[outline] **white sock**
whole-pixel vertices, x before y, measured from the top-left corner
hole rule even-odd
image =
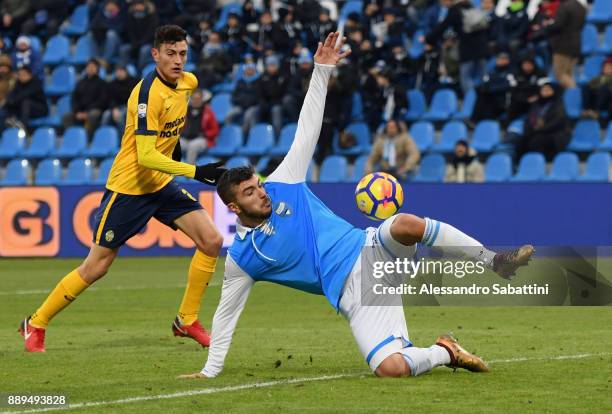
[[[438,345],[433,345],[428,348],[407,347],[400,351],[410,368],[411,376],[416,376],[425,373],[438,366],[450,364],[450,355],[446,349]]]
[[[477,261],[482,261],[488,267],[492,267],[493,259],[496,253],[487,249],[479,242],[452,226],[448,224],[428,218],[424,218],[426,224],[423,238],[421,242],[427,246],[440,248],[445,256],[460,257],[467,257]]]

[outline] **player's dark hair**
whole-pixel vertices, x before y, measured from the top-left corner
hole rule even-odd
[[[227,205],[236,200],[234,189],[234,187],[239,185],[242,182],[248,180],[253,176],[255,172],[252,166],[243,166],[229,169],[221,175],[217,183],[217,192],[223,203]]]
[[[170,44],[186,40],[187,36],[187,32],[178,25],[164,25],[159,27],[155,30],[154,43],[154,48],[159,49],[161,45],[165,43]]]

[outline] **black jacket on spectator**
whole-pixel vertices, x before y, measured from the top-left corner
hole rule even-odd
[[[94,109],[105,110],[108,105],[107,94],[108,88],[108,84],[97,75],[90,78],[86,76],[77,83],[72,95],[72,106],[73,112],[77,112],[88,111]]]
[[[586,9],[576,0],[561,0],[554,22],[547,30],[550,46],[554,53],[561,54],[577,58],[581,56],[581,33],[585,23]]]
[[[205,88],[210,88],[215,84],[223,81],[225,77],[232,69],[232,59],[228,52],[223,49],[219,49],[211,53],[206,52],[202,53],[201,57],[197,65],[197,74],[199,85]]]
[[[234,90],[232,93],[232,103],[237,106],[238,106],[244,110],[259,103],[258,89],[257,84],[257,80],[249,81],[242,79],[238,81]]]
[[[496,65],[492,71],[484,77],[482,82],[477,88],[477,98],[472,119],[476,122],[486,119],[498,119],[506,110],[507,93],[510,89],[512,76],[512,67],[509,63],[505,65]]]
[[[516,151],[519,157],[529,151],[541,152],[545,156],[547,161],[551,162],[554,156],[565,149],[571,137],[571,130],[569,120],[566,114],[562,99],[557,94],[551,98],[545,100],[541,99],[532,106],[525,120],[523,139]]]
[[[137,83],[138,83],[138,79],[128,76],[125,80],[113,79],[108,85],[108,103],[110,108],[120,107],[126,105],[127,100],[128,100],[132,90]]]
[[[508,10],[505,15],[500,18],[497,29],[498,31],[498,41],[502,47],[507,47],[512,42],[522,42],[526,37],[529,27],[529,19],[526,7],[515,12]]]
[[[525,73],[520,66],[513,76],[513,85],[511,89],[511,93],[510,104],[508,110],[508,114],[509,120],[513,120],[527,113],[531,104],[527,101],[531,97],[537,96],[539,92],[538,79],[543,78],[546,74],[534,64],[534,71],[530,73]]]
[[[151,4],[146,4],[147,13],[143,16],[138,16],[130,12],[127,17],[125,29],[126,39],[132,47],[131,53],[132,57],[136,57],[141,46],[153,43],[155,30],[159,23],[157,11]]]
[[[9,115],[14,116],[26,124],[31,119],[46,116],[48,113],[47,101],[43,89],[42,83],[37,77],[33,76],[29,82],[25,83],[16,82],[15,86],[9,94],[6,99],[5,107]],[[23,113],[25,111],[30,113]]]
[[[256,82],[257,83],[258,95],[262,102],[260,103],[271,105],[276,104],[280,104],[287,87],[287,80],[285,76],[280,73],[280,72],[274,75],[264,72]]]

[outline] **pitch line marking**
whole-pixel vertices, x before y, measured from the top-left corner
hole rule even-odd
[[[169,399],[186,397],[200,395],[204,395],[271,387],[278,385],[287,385],[330,380],[348,378],[354,378],[370,374],[370,372],[360,372],[362,373],[329,375],[314,377],[307,377],[284,380],[271,381],[258,383],[251,383],[231,386],[206,388],[197,390],[185,391],[167,394],[162,394],[147,396],[132,397],[108,401],[97,401],[72,404],[68,407],[53,407],[36,409],[13,411],[2,411],[1,414],[37,413],[51,411],[97,407],[101,406],[126,404],[136,402]],[[605,352],[603,353],[588,353],[572,355],[563,355],[551,357],[520,357],[508,359],[500,359],[486,361],[491,364],[527,362],[534,361],[550,361],[584,359],[592,357],[611,356],[612,352]]]

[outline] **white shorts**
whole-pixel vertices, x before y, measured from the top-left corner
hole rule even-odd
[[[360,254],[345,284],[339,306],[342,314],[349,322],[353,334],[361,352],[373,372],[384,359],[406,347],[412,346],[409,337],[403,307],[399,306],[362,306],[361,287],[361,280],[362,258]],[[396,216],[392,216],[386,220],[377,228],[371,227],[366,229],[366,238],[365,247],[374,247],[377,260],[386,261],[391,261],[397,258],[411,258],[415,256],[417,245],[405,246],[393,239],[390,232],[390,228]]]

